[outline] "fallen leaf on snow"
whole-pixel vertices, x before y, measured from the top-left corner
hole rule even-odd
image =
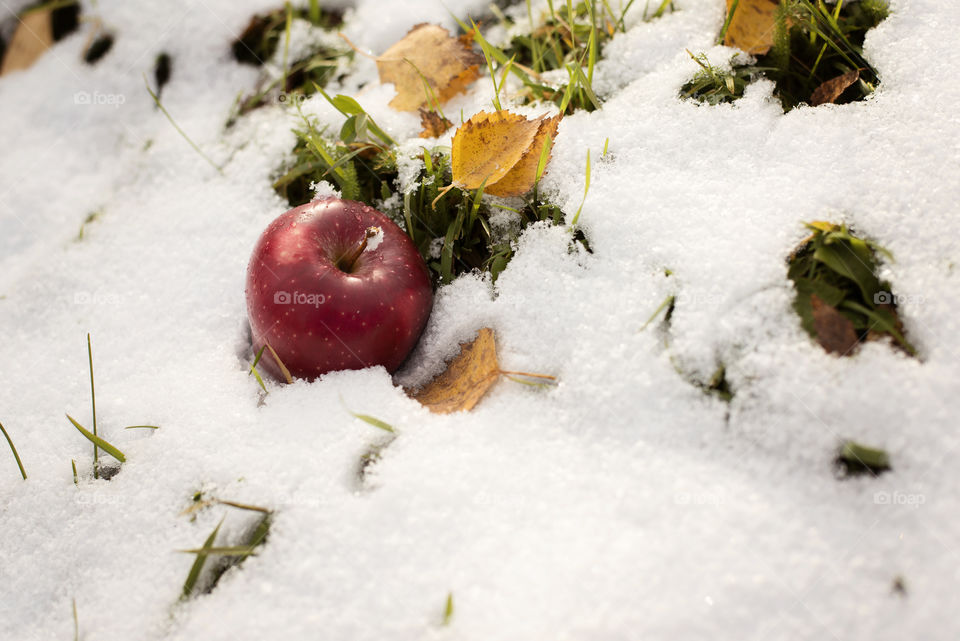
[[[811,294],[811,303],[813,310],[813,322],[817,340],[826,351],[842,356],[850,355],[856,346],[859,340],[854,328],[853,323],[836,309],[826,303],[815,294]]]
[[[738,48],[752,55],[765,55],[773,45],[777,10],[780,4],[779,0],[740,0],[729,24],[724,39],[724,45]],[[728,16],[734,0],[726,0],[727,12]]]
[[[431,102],[424,85],[424,80],[428,83],[438,102],[443,103],[462,91],[479,76],[479,65],[485,60],[462,40],[452,37],[446,29],[438,25],[424,23],[415,26],[399,41],[393,45],[376,60],[381,83],[394,83],[397,94],[388,104],[399,111],[415,111]]]
[[[410,396],[433,412],[443,414],[472,409],[499,377],[500,373],[493,330],[489,328],[481,328],[477,338],[471,342],[462,344],[460,354],[449,363],[446,370],[417,392]]]
[[[828,80],[823,83],[814,90],[811,96],[811,106],[818,106],[822,104],[833,103],[840,97],[842,93],[859,79],[860,71],[857,69]]]
[[[491,113],[481,112],[475,115],[460,127],[453,139],[451,158],[453,184],[463,189],[476,189],[483,185],[485,193],[505,197],[522,195],[533,187],[539,160],[548,136],[555,137],[561,116],[544,116],[531,120],[521,115],[505,111]]]
[[[419,110],[421,121],[422,130],[420,134],[420,138],[435,138],[440,136],[452,127],[452,122],[440,114],[435,111],[425,109],[421,107]]]
[[[19,25],[14,33],[0,69],[0,76],[5,75],[10,72],[29,68],[53,44],[52,9],[29,12],[21,17]]]

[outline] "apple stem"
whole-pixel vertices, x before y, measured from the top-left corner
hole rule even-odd
[[[356,261],[367,247],[368,240],[378,234],[380,229],[374,226],[366,228],[366,233],[361,241],[339,259],[337,263],[338,268],[347,273],[351,273]]]

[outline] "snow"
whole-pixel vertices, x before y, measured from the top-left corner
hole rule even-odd
[[[721,64],[734,52],[713,44],[724,14],[718,0],[676,0],[677,12],[648,23],[637,20],[610,44],[597,74],[608,100],[602,110],[563,119],[543,187],[569,213],[581,205],[587,148],[593,161],[591,188],[579,219],[594,253],[573,249],[565,227],[530,226],[497,283],[471,273],[440,289],[425,336],[395,382],[382,368],[333,373],[314,383],[273,384],[262,406],[253,377],[242,283],[249,254],[263,227],[287,208],[270,184],[294,143],[295,114],[278,105],[254,111],[223,130],[237,94],[255,87],[259,71],[233,62],[228,46],[254,13],[277,6],[265,0],[141,3],[101,0],[83,5],[117,35],[113,50],[93,68],[79,61],[90,26],[62,41],[28,71],[0,78],[0,319],[3,359],[0,413],[30,476],[21,482],[12,457],[0,445],[0,617],[6,639],[71,638],[75,598],[81,639],[701,639],[954,639],[960,632],[954,610],[960,570],[960,478],[956,424],[960,303],[956,262],[960,87],[955,82],[960,4],[927,0],[893,0],[891,17],[869,34],[864,49],[884,80],[872,100],[782,113],[767,82],[757,82],[737,104],[710,108],[677,100],[677,91],[697,71],[685,48]],[[902,297],[901,313],[919,360],[872,342],[848,360],[828,356],[805,335],[792,308],[785,258],[804,236],[803,221],[842,220],[893,252],[883,274]],[[471,413],[432,416],[397,386],[424,382],[482,326],[495,327],[504,369],[556,374],[561,384],[542,391],[502,380]],[[255,514],[221,506],[181,516],[201,488],[213,496],[274,508],[273,528],[259,554],[225,574],[211,594],[177,602],[193,557],[177,551],[197,547],[225,516],[220,543],[236,542]],[[381,52],[419,21],[442,22],[485,10],[487,0],[357,0],[343,31],[361,48]],[[339,91],[354,95],[382,127],[416,151],[417,118],[390,110],[393,87],[377,85],[374,63],[359,56]],[[129,459],[112,480],[90,478],[91,447],[64,418],[65,411],[90,427],[85,333],[92,333],[99,430]],[[887,449],[894,469],[876,478],[837,479],[831,460],[846,438]],[[191,149],[150,100],[142,81],[162,50],[174,61],[162,103],[224,174]],[[391,423],[399,434],[362,480],[356,475],[362,455],[390,435],[351,416],[351,410]],[[481,78],[446,111],[468,115],[490,106],[490,78]],[[736,395],[729,406],[697,389],[722,362]],[[647,319],[670,294],[677,296],[668,337]],[[303,111],[339,127],[338,116],[322,98],[308,100]],[[446,596],[452,593],[456,610],[448,627],[441,627]],[[101,213],[75,241],[80,224],[95,210]],[[161,426],[157,431],[120,429],[143,422]],[[891,591],[897,576],[907,584],[905,597]],[[73,485],[71,458],[82,478]]]

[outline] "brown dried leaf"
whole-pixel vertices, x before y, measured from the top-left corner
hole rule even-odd
[[[53,44],[52,10],[41,10],[27,13],[20,18],[20,22],[12,38],[8,49],[0,67],[0,77],[13,71],[27,69]]]
[[[752,55],[765,55],[773,45],[776,16],[776,12],[780,4],[780,0],[740,0],[728,27],[724,39],[724,45],[738,48]],[[726,0],[727,13],[728,15],[734,0]]]
[[[817,339],[823,348],[828,352],[843,356],[850,355],[859,341],[858,337],[854,329],[852,322],[833,307],[827,304],[815,294],[811,294],[811,302],[813,313],[813,321]]]
[[[423,23],[415,26],[401,39],[380,56],[376,61],[381,82],[395,84],[397,94],[389,104],[399,111],[414,111],[428,104],[429,98],[423,84],[424,79],[428,82],[438,101],[443,103],[462,91],[479,76],[479,65],[484,62],[483,57],[474,52],[471,47],[453,36],[442,26]]]
[[[498,380],[500,373],[493,330],[489,328],[482,328],[473,342],[461,344],[461,353],[449,363],[446,370],[417,392],[410,395],[432,412],[443,414],[472,409],[494,383]]]
[[[476,189],[483,185],[486,193],[501,196],[512,196],[524,194],[533,187],[538,161],[548,135],[555,135],[560,116],[550,117],[543,116],[532,121],[521,115],[505,111],[492,113],[480,112],[459,128],[452,142],[451,163],[453,184],[462,189]]]
[[[822,104],[833,103],[839,98],[844,91],[859,79],[860,71],[857,69],[841,75],[824,82],[814,90],[811,96],[811,102],[812,106],[818,106]]]
[[[421,107],[419,110],[421,121],[422,130],[419,136],[422,138],[434,138],[438,137],[447,131],[454,123],[435,111],[430,111]]]

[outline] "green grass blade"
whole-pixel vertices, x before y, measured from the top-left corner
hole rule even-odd
[[[74,630],[74,636],[73,634],[74,641],[79,641],[79,629],[77,608],[76,603],[75,597],[72,601],[72,615]]]
[[[731,22],[734,15],[738,7],[739,0],[734,0],[728,13],[719,36],[718,43],[721,44],[724,42],[726,34]]]
[[[369,424],[370,425],[391,433],[395,433],[394,429],[390,424],[369,415],[354,412],[350,412],[352,416]]]
[[[263,345],[256,355],[254,360],[250,368],[250,373],[252,374],[256,372],[256,367],[259,363],[261,359],[266,348],[266,345]],[[258,380],[260,375],[257,375]]]
[[[181,593],[181,600],[189,598],[194,589],[208,557],[208,552],[213,546],[214,541],[223,523],[223,518],[207,538],[199,552],[197,552],[195,560],[189,572]]]
[[[581,203],[571,223],[572,227],[576,226],[589,191],[591,176],[591,168],[590,151],[588,148],[587,155],[584,195]]]
[[[97,428],[96,411],[95,396],[94,377],[92,361],[92,350],[90,333],[87,334],[88,353],[88,357],[90,380],[93,429],[93,435],[97,436]],[[99,474],[99,453],[97,444],[94,441],[94,454],[93,461],[94,479],[98,478]]]
[[[238,546],[205,547],[190,549],[180,550],[182,553],[211,555],[236,556],[247,556],[252,555],[255,551],[255,546],[243,545]]]
[[[271,512],[268,508],[226,500],[216,499],[216,502],[222,505],[225,505],[239,509],[258,512],[266,514],[270,514]]]
[[[78,485],[78,477],[76,465],[75,460],[71,459],[71,463],[73,475],[73,478],[75,485]]]
[[[145,73],[143,75],[146,88],[155,104],[166,117],[171,124],[190,146],[207,162],[222,176],[224,171],[199,148],[179,126],[162,104],[158,97],[151,89]]]
[[[452,619],[454,612],[454,606],[453,595],[451,591],[447,597],[444,610],[443,621],[443,626],[449,625]]]
[[[93,443],[122,463],[126,461],[125,456],[119,449],[100,437],[95,435],[83,427],[73,418],[69,415],[65,415],[68,419],[80,433]]]
[[[674,303],[675,299],[675,295],[668,295],[660,305],[638,331],[642,332],[651,324],[662,311]]]
[[[149,425],[130,425],[132,426],[127,426],[122,429],[140,429],[138,428],[155,429],[153,430],[159,429],[159,426]]]
[[[553,142],[552,137],[548,134],[539,158],[535,176],[535,187],[541,179],[550,156]]]
[[[285,2],[285,19],[283,61],[282,65],[283,79],[282,91],[287,92],[288,64],[288,60],[292,18],[292,6],[289,2]]]
[[[19,469],[22,476],[23,480],[27,480],[27,475],[22,464],[20,457],[9,435],[6,430],[0,422],[0,429],[5,437],[14,456]]]

